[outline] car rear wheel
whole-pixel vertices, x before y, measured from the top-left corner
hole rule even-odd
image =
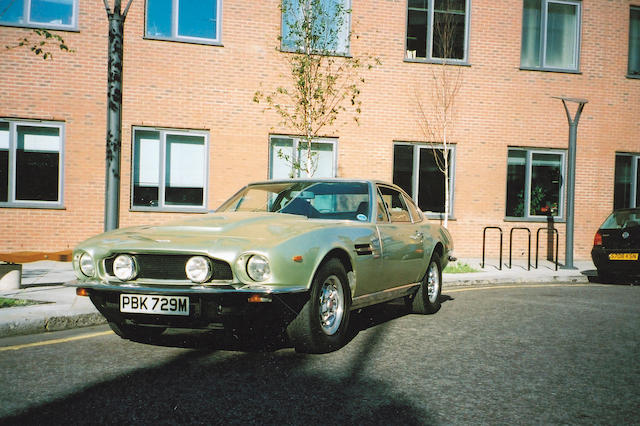
[[[314,279],[309,299],[304,305],[296,317],[287,327],[287,334],[296,351],[307,353],[325,353],[338,349],[346,343],[350,313],[351,297],[346,273],[343,264],[337,259],[331,259],[320,267]]]
[[[442,287],[442,273],[439,258],[434,254],[430,261],[426,272],[417,292],[414,296],[411,302],[411,313],[432,314],[437,312],[441,306],[440,299]]]
[[[113,322],[108,322],[110,328],[119,336],[124,339],[127,339],[135,341],[147,341],[159,336],[167,329],[163,327],[156,327],[132,325]]]

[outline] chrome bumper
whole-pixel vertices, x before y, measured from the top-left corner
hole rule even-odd
[[[92,289],[100,291],[109,291],[148,294],[222,294],[273,294],[300,293],[308,291],[306,287],[298,286],[281,287],[275,286],[253,285],[245,285],[237,288],[230,285],[214,286],[197,285],[189,286],[163,286],[143,285],[128,283],[116,284],[92,281],[75,280],[64,283],[65,286]]]

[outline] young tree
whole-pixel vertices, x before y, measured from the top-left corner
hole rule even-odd
[[[53,59],[53,55],[51,48],[58,47],[60,51],[64,51],[73,53],[76,50],[71,49],[60,35],[53,33],[45,29],[31,29],[29,34],[12,44],[4,46],[7,50],[17,48],[26,47],[30,50],[37,56],[41,55],[43,60]]]
[[[283,32],[279,39],[282,50],[289,52],[287,57],[289,72],[287,84],[279,86],[271,92],[266,94],[259,90],[254,95],[254,102],[259,103],[264,101],[269,109],[274,110],[281,118],[281,124],[302,137],[305,154],[303,158],[295,153],[289,155],[279,151],[277,155],[291,164],[294,172],[303,172],[312,177],[317,167],[317,155],[313,151],[313,142],[325,128],[334,124],[340,113],[352,109],[356,123],[361,110],[360,87],[366,80],[359,74],[363,68],[370,69],[380,61],[369,57],[365,60],[347,55],[350,37],[349,28],[350,10],[344,8],[343,3],[339,0],[283,0],[280,6],[283,19]]]
[[[419,124],[426,139],[431,145],[436,165],[443,174],[444,186],[444,202],[443,225],[446,229],[448,225],[448,217],[450,210],[450,167],[451,139],[455,125],[456,113],[456,99],[463,82],[463,75],[462,68],[458,66],[452,66],[453,59],[458,54],[460,41],[458,29],[452,13],[441,13],[436,23],[434,19],[433,32],[434,53],[439,59],[439,64],[433,65],[431,80],[422,86],[432,88],[429,98],[424,102],[420,88],[416,91],[416,96],[419,113]],[[446,0],[442,2],[447,11],[460,1],[452,0]]]
[[[4,45],[7,50],[18,48],[27,47],[37,56],[42,55],[43,60],[53,59],[53,54],[50,50],[51,46],[57,46],[61,51],[74,52],[74,50],[69,48],[62,37],[45,29],[30,29],[29,34],[9,45]],[[0,7],[0,18],[7,13],[15,0],[7,2],[4,8]]]

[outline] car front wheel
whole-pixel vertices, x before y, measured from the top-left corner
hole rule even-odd
[[[331,259],[320,267],[314,279],[309,299],[296,317],[287,327],[287,334],[297,352],[312,353],[326,353],[340,348],[346,343],[351,303],[350,291],[346,274],[343,264],[337,259]]]
[[[434,254],[430,261],[426,272],[417,292],[412,299],[411,308],[411,313],[428,314],[432,314],[437,312],[441,306],[440,299],[442,287],[442,273],[439,258]]]

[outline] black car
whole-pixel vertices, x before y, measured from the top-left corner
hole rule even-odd
[[[640,208],[615,209],[612,214],[607,218],[595,235],[593,248],[591,253],[593,261],[598,271],[599,277],[604,280],[615,278],[640,277]]]

